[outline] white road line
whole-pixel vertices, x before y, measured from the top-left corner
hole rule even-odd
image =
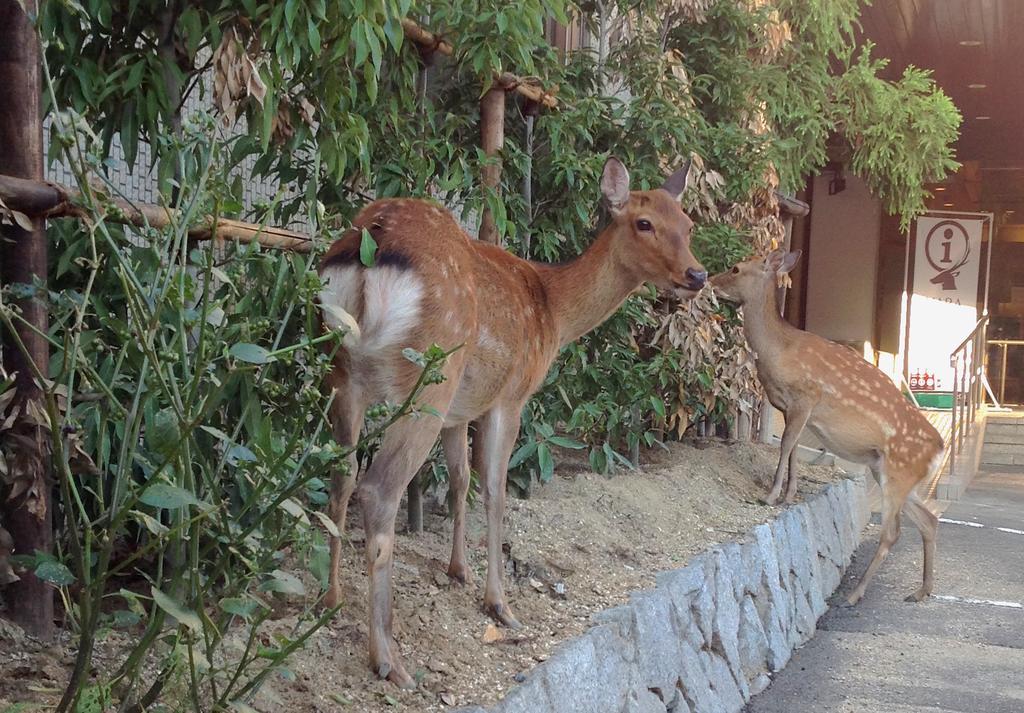
[[[965,521],[940,517],[938,522],[942,523],[953,524],[967,526],[977,528],[983,528],[986,526],[981,523],[970,521]]]
[[[966,521],[940,517],[939,520],[940,523],[960,525],[975,528],[983,528],[987,527],[985,524],[973,521]],[[996,527],[992,529],[1011,534],[1024,535],[1024,530],[1001,527]]]
[[[937,600],[960,603],[985,605],[998,607],[1024,610],[1024,604],[1019,602],[1007,601],[978,599],[969,597],[962,597],[950,595],[933,595],[933,598]]]

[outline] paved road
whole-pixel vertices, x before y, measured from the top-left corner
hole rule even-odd
[[[792,660],[765,692],[751,700],[747,713],[1024,713],[1024,473],[980,473],[964,497],[941,514],[943,519],[973,524],[939,523],[935,597],[920,604],[904,603],[902,599],[919,585],[921,548],[918,532],[904,516],[903,535],[858,606],[853,609],[834,607],[819,622],[819,633]],[[870,527],[837,596],[846,596],[868,564],[877,543],[878,526]]]

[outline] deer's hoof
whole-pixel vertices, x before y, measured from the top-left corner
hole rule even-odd
[[[404,690],[415,690],[417,687],[415,680],[408,674],[400,663],[384,661],[379,663],[375,667],[375,671],[380,679],[387,680],[397,687]]]
[[[340,589],[330,588],[324,597],[323,604],[325,609],[332,609],[340,605],[342,599]]]
[[[922,601],[926,599],[930,596],[930,593],[920,589],[905,597],[904,601],[907,602],[917,603]]]
[[[485,605],[486,613],[499,623],[508,628],[513,629],[519,629],[523,625],[515,618],[507,604],[501,602]]]
[[[460,586],[465,586],[471,584],[473,581],[473,577],[467,565],[458,566],[452,565],[447,569],[447,575],[451,580],[453,584]]]

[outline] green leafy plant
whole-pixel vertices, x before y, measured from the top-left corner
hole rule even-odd
[[[221,710],[246,699],[334,612],[317,613],[318,592],[307,592],[301,580],[287,570],[289,549],[335,526],[311,505],[323,502],[323,483],[331,469],[345,469],[347,452],[330,438],[326,414],[332,395],[320,387],[341,334],[320,333],[316,299],[321,283],[312,268],[316,255],[277,255],[257,247],[189,242],[188,227],[207,215],[218,216],[219,196],[227,191],[210,120],[184,123],[181,138],[169,138],[184,177],[170,228],[122,229],[104,218],[115,210],[109,192],[84,180],[101,161],[101,147],[64,114],[54,126],[63,145],[76,148],[86,222],[53,227],[59,265],[49,291],[51,364],[49,373],[34,374],[45,394],[35,416],[51,436],[52,462],[64,509],[60,556],[22,559],[39,577],[60,587],[79,643],[75,667],[58,710],[102,710],[112,699],[144,707],[160,700],[175,710]],[[434,347],[425,354],[410,351],[406,356],[421,368],[421,379],[406,402],[385,407],[361,446],[416,407],[415,400],[422,386],[439,381],[446,353]],[[259,628],[271,613],[270,597],[278,594],[302,597],[298,629],[286,639],[254,648]],[[119,668],[91,680],[91,659],[97,637],[112,626],[136,629]],[[7,285],[0,316],[10,329],[22,316],[9,306],[8,292],[39,289],[30,285]],[[240,653],[227,643],[241,631],[248,642]]]

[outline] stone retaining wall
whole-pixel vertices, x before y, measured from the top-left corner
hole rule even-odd
[[[749,699],[769,685],[770,675],[785,666],[794,650],[813,636],[818,618],[827,610],[826,599],[835,591],[870,515],[864,479],[860,477],[838,481],[803,503],[787,508],[773,521],[753,528],[742,543],[726,543],[694,557],[686,568],[659,574],[656,588],[632,594],[629,604],[599,613],[590,631],[563,644],[547,661],[537,666],[524,682],[491,708],[461,708],[463,713],[738,713]]]

